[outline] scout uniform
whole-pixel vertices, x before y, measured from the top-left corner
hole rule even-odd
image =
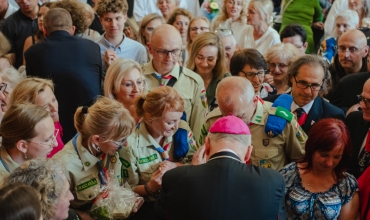
[[[185,106],[185,110],[187,117],[187,121],[197,140],[200,135],[200,128],[203,123],[205,118],[205,114],[207,110],[207,101],[206,92],[202,78],[197,74],[188,69],[180,67],[177,63],[173,69],[168,75],[169,75],[177,79],[173,87],[179,94],[183,98]],[[152,60],[150,62],[142,66],[143,73],[147,83],[149,91],[155,87],[167,85],[168,81],[169,81],[168,76],[161,78],[160,74],[157,73],[152,64]]]
[[[250,161],[253,165],[280,170],[285,165],[292,161],[300,160],[305,154],[304,148],[307,137],[306,135],[297,122],[294,116],[291,121],[287,123],[282,133],[273,138],[268,136],[265,131],[265,124],[269,115],[275,115],[276,109],[275,107],[271,107],[272,103],[259,100],[257,104],[256,110],[251,120],[250,128],[252,136],[252,142],[253,148]],[[213,122],[223,116],[219,108],[218,108],[208,114],[206,118],[206,122],[202,127],[202,136],[200,142],[204,143],[204,140],[208,133],[209,129]]]
[[[175,162],[173,155],[173,149],[174,149],[172,136],[165,138],[163,145],[163,147],[158,144],[148,132],[145,123],[141,122],[127,140],[127,146],[124,146],[119,152],[120,159],[122,163],[122,177],[134,188],[138,185],[143,185],[149,181],[152,175],[158,168],[161,162],[169,158],[169,161]],[[188,131],[188,138],[189,150],[185,158],[179,162],[185,163],[190,162],[193,154],[195,153],[198,148],[196,142],[188,125],[185,123],[179,126]],[[146,199],[149,201],[153,201],[156,199],[151,197]],[[162,149],[165,151],[161,153]]]
[[[90,208],[91,202],[98,196],[102,181],[99,175],[99,169],[97,163],[101,161],[89,152],[81,143],[81,135],[77,135],[73,139],[66,144],[64,148],[53,157],[54,158],[61,160],[66,164],[66,168],[68,172],[67,178],[70,184],[71,191],[74,196],[74,200],[71,203],[71,207],[76,208],[85,209]],[[119,160],[118,153],[113,156],[107,156],[103,159],[102,164],[110,164],[106,169],[110,172],[114,171],[114,175],[121,183],[121,164]]]
[[[4,185],[3,184],[4,179],[9,176],[10,172],[11,172],[20,166],[16,162],[15,163],[8,153],[4,147],[0,147],[0,186]]]

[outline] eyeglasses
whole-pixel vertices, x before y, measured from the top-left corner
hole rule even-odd
[[[357,95],[358,101],[360,105],[362,101],[363,103],[364,101],[364,103],[366,107],[367,108],[368,108],[370,101],[370,99],[366,98],[361,95]]]
[[[112,141],[110,140],[109,142],[113,143],[118,146],[118,150],[122,148],[123,144],[125,143],[127,139],[125,138],[120,141],[116,142],[117,141]]]
[[[277,66],[280,70],[281,69],[288,67],[289,66],[283,63],[270,63],[269,66],[270,69],[276,69]]]
[[[263,78],[265,74],[265,70],[260,71],[256,72],[245,72],[241,70],[240,72],[242,72],[245,76],[247,79],[252,80],[256,75],[259,78]]]
[[[310,84],[304,81],[297,81],[295,76],[293,77],[295,81],[298,88],[305,89],[309,87],[310,87],[312,91],[318,91],[322,89],[322,83],[321,85],[316,83],[314,83]]]
[[[347,48],[343,46],[339,46],[338,49],[339,52],[346,53],[348,51],[349,51],[349,53],[353,54],[358,52],[360,50],[366,47],[368,46],[366,46],[361,48],[353,47],[348,47],[348,50],[347,49]]]
[[[153,49],[158,55],[160,58],[164,58],[167,57],[168,53],[169,54],[173,57],[171,58],[176,58],[181,54],[182,50],[180,49],[175,49],[170,51],[168,50],[159,50]]]
[[[191,27],[190,30],[194,32],[197,32],[198,30],[203,31],[208,31],[209,29],[209,27]]]
[[[233,31],[230,29],[217,29],[215,32],[215,33],[222,32],[228,35],[233,35]]]
[[[2,92],[5,96],[5,93],[7,85],[6,83],[1,83],[0,86],[0,92]]]
[[[51,140],[51,143],[49,144],[45,143],[41,143],[30,141],[28,142],[32,143],[39,144],[39,145],[50,146],[48,147],[53,148],[56,142],[56,137],[58,136],[59,130],[60,129],[55,129],[54,132],[54,134]]]

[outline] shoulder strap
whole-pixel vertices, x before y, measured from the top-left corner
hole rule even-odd
[[[3,161],[1,157],[0,156],[0,161],[6,170],[6,171],[10,172],[7,166],[4,161]]]
[[[166,86],[173,87],[177,80],[175,77],[172,77],[168,82],[166,85]],[[183,67],[181,66],[180,65],[179,76],[180,78],[180,75],[182,72]]]

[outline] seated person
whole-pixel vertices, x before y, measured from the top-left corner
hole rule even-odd
[[[8,68],[12,66],[11,60],[9,58],[8,53],[11,48],[11,46],[7,38],[0,32],[0,68]]]
[[[280,38],[282,43],[289,43],[293,45],[299,50],[300,54],[300,56],[305,55],[308,45],[307,38],[307,34],[304,28],[299,24],[289,24],[282,30],[280,34]]]
[[[20,73],[12,67],[9,68],[1,69],[0,70],[0,77],[2,78],[2,82],[6,84],[7,85],[3,93],[5,98],[4,100],[1,100],[1,106],[2,112],[6,112],[7,110],[10,106],[11,95],[13,91],[13,90],[25,77],[25,75]]]

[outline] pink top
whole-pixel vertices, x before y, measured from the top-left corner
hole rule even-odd
[[[63,140],[62,142],[63,131],[62,127],[59,121],[57,122],[55,122],[54,125],[55,129],[59,129],[59,132],[56,138],[58,145],[59,146],[54,147],[52,151],[51,151],[49,155],[47,155],[47,158],[51,158],[58,152],[63,149],[64,145]]]

